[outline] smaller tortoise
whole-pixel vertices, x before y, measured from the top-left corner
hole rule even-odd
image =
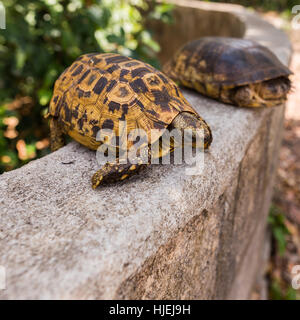
[[[293,73],[280,62],[278,58],[267,48],[251,40],[221,37],[205,37],[188,43],[181,48],[169,62],[164,65],[163,70],[168,76],[180,84],[190,88],[194,89],[202,94],[221,101],[225,103],[234,104],[243,107],[261,107],[265,106],[269,107],[283,103],[286,99],[291,87],[291,83],[288,77]]]
[[[64,145],[63,135],[67,134],[86,147],[96,151],[102,143],[97,137],[100,130],[110,130],[116,139],[112,140],[108,137],[106,144],[110,147],[117,149],[117,159],[112,162],[107,162],[92,176],[92,187],[96,188],[99,184],[119,181],[127,178],[146,166],[142,146],[132,140],[128,141],[128,134],[134,129],[143,129],[147,136],[147,141],[151,141],[149,148],[143,149],[147,151],[146,158],[158,158],[174,150],[174,144],[165,144],[160,139],[166,130],[175,128],[182,131],[190,129],[190,141],[192,146],[196,145],[197,136],[201,133],[204,140],[204,148],[208,148],[212,140],[210,128],[186,100],[175,83],[160,72],[149,65],[140,61],[116,54],[103,54],[93,53],[80,56],[70,67],[64,71],[55,83],[54,92],[49,106],[50,130],[51,150],[55,151]],[[128,158],[124,163],[119,155],[127,152],[130,147],[136,148],[136,157],[133,164]],[[160,143],[155,154],[151,148],[153,143]],[[121,121],[125,123],[125,128],[119,125]],[[124,144],[125,139],[128,143]]]

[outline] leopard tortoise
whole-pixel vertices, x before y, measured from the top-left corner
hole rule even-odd
[[[125,121],[127,133],[134,129],[143,129],[149,137],[152,129],[156,129],[150,138],[151,143],[157,142],[167,129],[176,128],[180,130],[191,129],[193,139],[200,129],[204,143],[201,147],[208,148],[212,141],[211,129],[186,100],[175,83],[159,71],[147,64],[137,60],[117,54],[111,53],[102,54],[96,53],[81,55],[76,61],[61,74],[55,84],[54,91],[49,107],[49,111],[47,115],[50,119],[50,139],[52,152],[64,146],[64,134],[68,135],[81,144],[95,151],[104,141],[98,141],[97,134],[100,130],[110,129],[117,139],[107,141],[121,151],[123,145],[119,142],[124,140],[125,136],[119,125],[120,120]],[[94,189],[101,184],[123,180],[136,173],[147,165],[138,159],[141,155],[137,152],[137,158],[134,164],[129,161],[115,161],[104,164],[92,177],[92,185]],[[160,157],[173,151],[172,144],[167,147],[163,145],[153,157]],[[135,141],[128,141],[126,148],[134,147]]]

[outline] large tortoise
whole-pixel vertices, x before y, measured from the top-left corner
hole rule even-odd
[[[187,87],[194,89],[202,94],[227,103],[245,107],[253,107],[272,106],[280,104],[285,101],[291,86],[288,76],[291,75],[291,71],[279,61],[277,57],[267,48],[252,40],[222,37],[203,37],[203,38],[190,42],[183,46],[174,56],[171,60],[164,65],[163,70],[170,78]]]
[[[74,63],[63,72],[56,82],[52,99],[49,106],[50,130],[51,149],[55,151],[64,145],[63,135],[67,134],[83,145],[96,151],[103,142],[97,140],[97,133],[101,130],[111,130],[115,135],[117,139],[113,140],[108,137],[107,143],[121,151],[125,139],[127,143],[126,149],[133,147],[136,141],[127,141],[127,135],[132,129],[143,129],[152,143],[158,142],[165,130],[175,128],[182,130],[191,128],[192,136],[190,140],[193,145],[200,131],[204,140],[204,148],[208,147],[212,140],[210,128],[186,100],[175,83],[156,69],[145,63],[117,54],[110,53],[106,54],[93,53],[80,56]],[[134,164],[129,160],[124,162],[117,160],[113,162],[108,162],[92,176],[92,187],[96,188],[100,183],[123,180],[137,172],[147,165],[140,159],[143,155],[138,152]],[[160,149],[151,157],[160,157],[172,151],[174,146],[166,146],[160,142]],[[126,130],[120,129],[120,121],[126,121]],[[150,159],[150,150],[148,155]]]

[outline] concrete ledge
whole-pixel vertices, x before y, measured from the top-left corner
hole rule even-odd
[[[257,275],[261,272],[261,258],[265,234],[266,222],[281,135],[284,107],[258,110],[247,110],[226,105],[205,98],[191,91],[184,90],[184,95],[211,126],[214,136],[214,141],[209,152],[205,156],[205,173],[199,176],[185,176],[185,165],[160,166],[154,165],[141,175],[126,182],[92,191],[89,178],[97,168],[95,153],[73,142],[56,152],[16,170],[0,175],[0,264],[6,268],[6,290],[0,291],[0,299],[150,299],[205,299],[248,298]],[[191,1],[181,4],[194,10],[228,12],[245,25],[245,37],[258,40],[275,52],[284,63],[288,63],[291,53],[290,43],[285,35],[240,6],[209,5]],[[73,162],[67,165],[61,162]]]

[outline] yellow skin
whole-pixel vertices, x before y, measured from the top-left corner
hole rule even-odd
[[[204,129],[204,148],[208,147],[212,140],[211,131],[206,123],[188,103],[175,83],[160,72],[149,65],[137,60],[115,54],[99,54],[95,53],[81,56],[68,68],[62,74],[56,82],[53,95],[49,107],[50,126],[51,150],[55,151],[64,145],[63,135],[67,134],[81,144],[96,151],[102,142],[97,140],[97,133],[101,130],[109,129],[114,136],[119,139],[119,144],[113,145],[112,139],[107,142],[110,147],[119,147],[122,151],[122,142],[128,141],[128,150],[133,146],[135,142],[127,140],[126,132],[130,133],[133,129],[142,129],[148,136],[148,141],[157,142],[166,129],[192,129],[195,137],[197,129]],[[92,176],[92,186],[94,190],[99,184],[124,180],[139,171],[147,165],[140,162],[143,155],[139,154],[136,160],[138,164],[122,163],[118,159],[113,163],[107,163]],[[159,157],[173,151],[173,147],[163,146],[155,157]],[[121,120],[125,122],[126,130],[120,129]],[[157,129],[154,137],[152,129]],[[150,158],[150,154],[144,156]]]

